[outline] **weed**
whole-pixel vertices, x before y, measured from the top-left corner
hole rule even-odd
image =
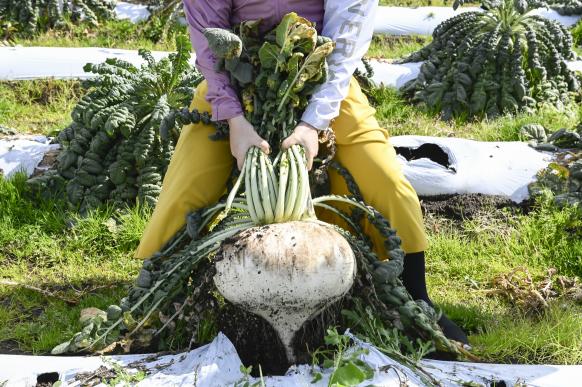
[[[419,361],[427,355],[435,350],[434,345],[430,342],[424,342],[419,339],[413,341],[404,335],[395,328],[388,329],[378,317],[374,315],[369,307],[364,307],[361,303],[357,303],[353,311],[343,310],[342,314],[348,321],[348,326],[355,332],[356,336],[367,342],[372,343],[379,350],[387,355],[400,359],[404,359],[408,363],[413,364]]]
[[[554,302],[538,321],[518,314],[508,318],[501,318],[491,321],[491,325],[481,334],[471,337],[475,352],[485,360],[500,363],[553,364],[582,364],[582,311],[580,307],[576,307],[571,304],[560,302]]]
[[[351,337],[339,334],[335,328],[328,328],[324,341],[328,348],[326,349],[320,348],[313,352],[312,357],[312,371],[313,377],[312,384],[322,379],[323,375],[317,370],[317,366],[321,364],[323,368],[332,370],[328,384],[329,387],[338,386],[355,386],[374,377],[374,370],[366,363],[360,359],[361,355],[367,354],[367,350],[363,349],[357,349],[351,345]]]
[[[265,381],[263,375],[261,366],[259,364],[259,380],[253,383],[251,381],[252,366],[245,367],[241,363],[240,370],[243,375],[241,379],[234,384],[235,387],[266,387]]]
[[[173,33],[186,33],[186,26],[177,26],[172,30],[173,34],[168,34],[164,39],[154,43],[157,39],[158,35],[151,35],[148,29],[143,28],[143,23],[133,23],[128,20],[109,20],[103,22],[96,28],[83,24],[77,25],[71,24],[65,29],[47,31],[31,38],[15,38],[14,43],[26,46],[63,47],[103,47],[108,48],[131,49],[142,48],[163,51],[172,51],[175,50]]]
[[[375,58],[390,58],[394,59],[398,58],[402,58],[413,52],[418,50],[431,41],[430,37],[419,35],[410,35],[400,36],[377,34],[373,38],[366,57]]]

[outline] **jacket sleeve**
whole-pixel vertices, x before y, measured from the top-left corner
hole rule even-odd
[[[366,54],[372,38],[374,27],[374,16],[378,6],[378,0],[326,0],[322,35],[329,37],[336,43],[336,47],[327,59],[329,70],[329,76],[327,82],[321,85],[312,96],[308,105],[302,117],[303,121],[320,130],[328,128],[332,119],[338,116],[341,103],[347,95],[350,80],[362,57]]]
[[[231,28],[230,15],[232,7],[232,0],[184,0],[184,8],[193,48],[196,54],[196,65],[208,82],[208,93],[206,98],[212,106],[212,120],[225,120],[243,113],[237,94],[230,84],[230,79],[225,72],[216,72],[215,67],[216,59],[209,48],[207,41],[202,32],[206,27]]]

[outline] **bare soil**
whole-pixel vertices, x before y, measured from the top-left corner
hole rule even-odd
[[[4,341],[0,341],[0,354],[15,355],[29,354],[27,352],[20,350],[20,346],[19,346],[18,342],[17,342],[13,340],[2,340]]]
[[[530,210],[531,203],[527,201],[518,204],[506,197],[480,194],[457,194],[453,195],[445,195],[420,197],[423,213],[456,221],[469,220],[481,216],[499,217],[501,210],[506,209],[513,213],[526,213]]]
[[[50,387],[59,380],[59,374],[56,372],[46,372],[48,373],[43,373],[39,375],[38,374],[36,387]]]
[[[53,168],[57,162],[57,158],[61,150],[57,149],[58,150],[51,150],[46,153],[38,166],[36,167],[31,176],[31,178],[36,177],[42,175],[47,171]]]

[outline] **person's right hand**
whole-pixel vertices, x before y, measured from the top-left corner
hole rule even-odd
[[[230,146],[231,152],[237,161],[238,170],[241,170],[248,150],[251,146],[256,146],[261,149],[264,153],[269,154],[270,152],[270,147],[268,143],[257,134],[254,128],[243,115],[239,115],[228,120],[230,136]]]

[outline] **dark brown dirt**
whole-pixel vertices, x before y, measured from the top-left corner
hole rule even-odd
[[[59,374],[56,372],[47,372],[49,373],[44,373],[39,375],[38,374],[36,387],[50,387],[59,380]]]
[[[275,331],[266,321],[259,317],[249,313],[233,305],[227,305],[222,309],[218,319],[218,327],[231,341],[234,345],[241,360],[245,366],[253,365],[253,371],[257,371],[259,363],[264,373],[271,374],[283,374],[288,367],[284,349]]]
[[[527,201],[519,204],[515,203],[506,197],[480,194],[457,194],[455,195],[445,195],[425,197],[421,197],[421,205],[423,213],[458,221],[471,219],[481,216],[499,217],[499,210],[506,209],[516,213],[528,213],[531,204]]]
[[[218,327],[229,339],[233,343],[242,362],[247,367],[252,365],[252,376],[259,376],[259,364],[264,375],[283,375],[292,364],[287,361],[284,348],[276,332],[269,323],[260,317],[245,311],[231,304],[227,304],[221,311],[218,320]],[[332,306],[328,309],[334,313],[325,312],[308,321],[296,335],[293,342],[294,352],[299,364],[309,364],[311,360],[308,349],[312,351],[324,345],[323,339],[326,327],[335,325],[335,321],[339,315],[336,308]]]
[[[117,372],[113,369],[108,368],[104,366],[100,366],[97,370],[90,372],[83,372],[79,373],[75,376],[75,380],[78,381],[81,386],[87,386],[89,387],[98,385],[102,383],[107,383],[117,377]]]
[[[4,341],[0,341],[0,354],[17,355],[27,354],[27,352],[20,350],[20,347],[18,343],[14,340],[2,340]]]
[[[54,167],[57,161],[57,158],[61,150],[53,150],[46,153],[38,166],[36,167],[31,176],[31,178],[34,177],[39,176],[43,174]]]

